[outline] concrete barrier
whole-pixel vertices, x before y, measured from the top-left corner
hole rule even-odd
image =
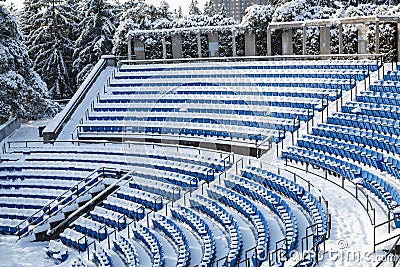
[[[98,63],[95,66],[86,79],[82,84],[69,102],[66,106],[46,127],[43,131],[43,139],[46,143],[56,139],[62,130],[64,125],[66,124],[85,97],[87,93],[102,71],[108,66],[116,66],[116,60],[115,56],[102,56]]]
[[[20,120],[18,118],[14,118],[12,119],[11,119],[7,122],[1,125],[0,126],[0,141],[2,140],[8,136],[21,126]]]

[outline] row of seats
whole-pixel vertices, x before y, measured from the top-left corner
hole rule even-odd
[[[208,189],[207,192],[210,197],[218,201],[235,209],[242,214],[251,222],[254,227],[255,231],[256,243],[256,255],[253,255],[253,260],[258,262],[257,266],[265,259],[268,254],[269,240],[269,235],[268,226],[263,214],[261,212],[249,199],[231,190],[225,188],[221,186],[215,185],[213,189]]]
[[[234,96],[246,96],[248,95],[261,98],[275,96],[294,98],[309,98],[322,99],[328,97],[329,100],[335,100],[336,98],[340,97],[342,92],[338,89],[312,88],[307,88],[301,87],[297,88],[293,87],[270,87],[261,89],[257,87],[247,87],[231,86],[228,91],[227,88],[222,89],[217,85],[214,86],[202,87],[193,86],[193,87],[186,86],[175,89],[171,91],[160,92],[157,88],[148,87],[139,91],[134,91],[128,87],[119,87],[111,91],[112,95],[133,95],[136,97],[143,95],[145,98],[148,95],[173,94],[182,95],[183,98],[186,95],[200,95],[223,96],[227,95]]]
[[[156,218],[153,218],[153,223],[154,227],[160,230],[167,236],[171,239],[172,243],[175,247],[177,252],[177,260],[176,267],[188,267],[190,260],[190,251],[188,242],[185,235],[177,224],[172,221],[164,216],[161,215]]]
[[[391,81],[385,80],[381,80],[375,82],[370,85],[369,90],[377,92],[392,93],[400,93],[400,85],[398,81]]]
[[[28,230],[28,228],[29,222],[16,219],[17,218],[10,219],[0,218],[0,233],[5,234],[19,234],[21,235],[25,234]]]
[[[97,265],[95,266],[108,267],[113,267],[114,265],[110,255],[100,244],[98,244],[92,254],[93,256],[93,262]]]
[[[191,190],[195,190],[197,188],[198,184],[198,180],[188,175],[164,170],[158,170],[157,172],[149,173],[145,171],[141,171],[140,169],[136,169],[135,171],[135,175],[141,178],[148,179],[149,181],[154,180],[154,181],[167,182],[171,184]]]
[[[392,119],[388,119],[384,118],[353,114],[343,113],[334,113],[332,116],[328,117],[327,122],[331,124],[340,125],[357,128],[361,128],[387,134],[394,135],[400,135],[400,122]]]
[[[234,267],[239,261],[242,249],[242,238],[238,223],[234,217],[223,208],[216,202],[208,198],[198,195],[197,198],[189,198],[190,206],[200,211],[219,223],[225,230],[227,234],[229,251],[225,262],[227,267]]]
[[[87,248],[88,244],[87,239],[85,235],[70,228],[66,228],[61,234],[60,232],[60,238],[63,244],[64,244],[68,246],[73,247],[79,250],[80,251],[85,251]]]
[[[119,234],[118,233],[116,237],[113,241],[114,247],[119,253],[123,255],[124,262],[130,267],[139,267],[140,265],[139,259],[137,251],[135,247],[130,240]]]
[[[202,257],[200,262],[197,266],[205,267],[209,267],[213,266],[216,251],[215,250],[216,246],[213,234],[208,225],[201,217],[192,210],[181,206],[171,210],[172,217],[190,226],[190,229],[197,234],[202,245]]]
[[[149,183],[149,181],[139,178],[134,178],[134,181],[129,183],[129,187],[142,190],[147,191],[154,194],[160,195],[164,198],[170,199],[175,201],[179,199],[181,196],[180,188],[174,186],[167,183],[156,181],[151,181],[151,183]]]
[[[214,82],[213,86],[217,84],[224,87],[237,86],[250,87],[254,86],[263,87],[296,87],[311,88],[334,89],[341,87],[345,90],[349,90],[355,86],[355,80],[350,84],[348,79],[318,78],[287,78],[283,82],[281,78],[254,78],[251,83],[248,78],[238,77],[234,79],[226,78],[218,78],[213,81]],[[135,88],[158,87],[162,88],[169,87],[194,86],[195,84],[204,83],[206,79],[204,78],[177,78],[166,81],[163,79],[154,79],[144,80],[146,81],[128,79],[124,80],[113,80],[107,85],[111,88],[130,87]]]
[[[116,197],[123,199],[138,203],[152,210],[157,211],[162,209],[163,207],[163,199],[158,195],[147,192],[142,190],[130,188],[126,186],[122,186],[116,193]]]
[[[56,153],[51,155],[44,154],[33,155],[25,160],[36,164],[40,162],[47,162],[48,165],[51,162],[59,163],[68,161],[75,164],[80,163],[86,165],[93,164],[94,166],[98,166],[98,164],[113,164],[118,167],[122,168],[135,167],[141,167],[151,169],[165,170],[179,173],[191,176],[203,180],[211,181],[214,180],[214,176],[215,170],[211,168],[192,164],[179,162],[175,160],[169,160],[169,158],[162,159],[156,158],[150,160],[143,155],[129,155],[129,152],[125,155],[121,154],[120,157],[103,156],[95,158],[93,157],[77,157],[70,154],[61,154],[58,158]]]
[[[103,147],[97,149],[81,147],[83,146],[67,149],[63,148],[51,149],[40,149],[38,148],[30,150],[30,155],[26,160],[33,159],[31,160],[45,159],[51,156],[51,158],[58,158],[69,162],[74,160],[77,157],[71,158],[71,154],[83,156],[83,157],[87,156],[96,160],[96,158],[103,158],[109,160],[111,159],[107,156],[130,157],[140,157],[167,160],[180,162],[212,168],[218,171],[222,171],[226,168],[230,167],[232,163],[227,159],[220,159],[203,155],[199,155],[198,153],[188,153],[170,154],[163,150],[161,154],[159,150],[144,146],[136,146],[132,150],[124,148],[122,149],[111,149]],[[102,163],[103,161],[98,162]]]
[[[315,197],[315,196],[308,192],[301,186],[294,182],[276,174],[254,166],[249,166],[248,168],[242,171],[241,175],[244,177],[258,182],[267,188],[280,193],[292,199],[302,207],[307,213],[311,219],[313,227],[315,240],[321,237],[325,237],[328,229],[327,216],[320,202]]]
[[[298,228],[297,221],[293,213],[287,203],[276,194],[269,190],[259,184],[245,178],[234,175],[223,181],[225,182],[225,186],[250,197],[255,200],[258,201],[266,206],[275,213],[279,217],[281,221],[284,226],[285,232],[285,240],[282,248],[285,252],[282,256],[287,257],[296,248],[297,244],[298,232]]]
[[[84,134],[89,134],[94,133],[96,137],[100,134],[115,134],[119,135],[124,134],[129,135],[130,133],[134,134],[145,134],[149,136],[152,134],[175,135],[201,137],[207,137],[226,139],[228,140],[237,139],[249,140],[254,142],[255,140],[260,141],[269,138],[279,139],[281,131],[269,130],[239,126],[199,123],[180,123],[166,122],[162,123],[158,122],[145,122],[146,126],[143,126],[144,122],[142,121],[136,121],[138,122],[129,123],[129,125],[115,125],[114,123],[94,122],[87,123],[79,126],[79,136],[84,136]]]
[[[76,220],[74,221],[73,226],[75,230],[83,234],[91,237],[96,239],[100,241],[105,240],[107,237],[109,232],[110,232],[107,227],[103,224],[88,218],[81,216]]]
[[[398,106],[400,102],[400,94],[394,93],[379,92],[369,91],[364,91],[359,93],[356,97],[356,101],[363,102],[379,104],[393,105]]]
[[[396,106],[380,104],[369,103],[359,102],[347,102],[346,105],[342,106],[342,112],[347,113],[353,113],[365,115],[398,120],[400,119],[400,108]]]
[[[382,179],[375,175],[369,174],[369,172],[361,169],[361,167],[343,160],[317,152],[297,147],[291,147],[282,153],[282,158],[285,159],[308,164],[330,170],[348,179],[357,181],[359,183],[355,178],[363,178],[361,184],[367,189],[379,197],[385,204],[390,212],[400,203],[400,196],[396,189]],[[368,177],[368,179],[364,178]]]
[[[252,96],[239,96],[241,95],[225,96],[216,98],[212,96],[202,95],[187,95],[183,96],[179,95],[169,95],[163,96],[143,95],[139,98],[132,98],[116,95],[103,95],[96,104],[107,105],[116,104],[126,104],[134,106],[146,106],[151,105],[152,108],[158,108],[173,104],[179,105],[192,104],[198,104],[219,105],[224,104],[229,105],[233,105],[237,108],[245,106],[259,106],[280,107],[284,107],[314,109],[319,111],[326,107],[326,103],[322,103],[321,99],[313,98],[289,97],[278,96],[270,97],[255,98]]]
[[[207,73],[203,72],[193,73],[188,72],[182,73],[170,73],[160,72],[146,73],[146,75],[134,73],[117,73],[113,78],[117,80],[128,80],[132,81],[154,79],[164,79],[168,80],[172,79],[234,79],[252,79],[275,78],[282,78],[286,79],[290,78],[329,79],[346,79],[348,80],[354,77],[358,81],[363,79],[367,76],[367,72],[360,71],[352,72],[341,70],[297,71],[299,70],[286,70],[284,71],[256,73],[227,73],[221,72]]]
[[[143,112],[180,112],[184,111],[190,113],[200,113],[223,114],[249,115],[258,116],[268,116],[276,118],[296,119],[297,118],[303,121],[308,121],[314,116],[314,112],[306,109],[281,107],[270,107],[250,106],[237,108],[226,104],[212,105],[205,104],[203,105],[189,105],[183,108],[179,107],[137,107],[139,106],[131,107],[120,107],[105,105],[96,106],[93,111],[96,112],[111,112],[115,113],[120,112],[132,112],[130,113]]]
[[[162,267],[164,266],[165,258],[161,243],[155,235],[150,229],[143,226],[139,224],[137,228],[133,229],[133,231],[135,238],[141,241],[148,249],[151,253],[152,257],[152,267]]]
[[[249,69],[254,70],[275,69],[273,70],[282,69],[333,69],[362,70],[366,69],[372,71],[376,71],[380,66],[379,62],[375,60],[322,60],[298,61],[286,60],[284,61],[257,61],[256,63],[252,61],[246,62],[224,62],[224,64],[213,64],[195,63],[177,64],[173,65],[169,64],[147,65],[131,65],[123,64],[118,70],[122,72],[137,72],[160,71],[172,71],[191,70],[207,70],[211,71],[216,70],[232,69],[245,70]],[[399,65],[398,68],[400,70]]]
[[[341,141],[332,140],[327,138],[322,137],[318,137],[310,135],[305,135],[300,139],[298,140],[297,145],[304,148],[319,151],[330,154],[339,156],[357,161],[373,167],[379,169],[385,156],[381,153],[367,148],[361,147],[356,144],[351,144]]]
[[[125,215],[115,211],[107,209],[108,208],[96,206],[89,214],[90,214],[91,219],[106,224],[106,225],[117,229],[120,231],[126,228],[127,225],[127,221]]]
[[[124,116],[115,116],[114,114],[100,113],[94,113],[88,117],[88,122],[113,122],[117,125],[123,122],[128,126],[135,125],[135,120],[145,124],[145,130],[155,124],[152,122],[161,122],[165,124],[170,123],[179,123],[190,124],[195,123],[204,124],[230,125],[257,128],[262,128],[288,131],[293,132],[299,128],[298,124],[294,123],[292,119],[278,118],[254,116],[249,116],[245,115],[241,116],[233,115],[227,115],[222,118],[214,117],[217,114],[191,113],[159,113],[154,112],[150,113],[138,113],[124,114]],[[157,130],[152,129],[155,133]]]
[[[371,130],[361,129],[338,125],[327,124],[323,123],[318,125],[312,129],[312,134],[316,136],[338,139],[350,142],[368,146],[378,149],[397,154],[400,154],[400,139],[389,135],[383,134],[378,133]]]
[[[103,204],[106,209],[115,211],[125,215],[131,218],[136,220],[140,220],[144,218],[145,214],[145,208],[141,205],[128,200],[122,199],[112,195],[107,197],[107,199],[103,201]]]

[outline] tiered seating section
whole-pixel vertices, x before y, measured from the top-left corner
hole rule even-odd
[[[310,135],[306,135],[299,139],[296,147],[291,147],[281,155],[285,159],[305,163],[331,171],[351,180],[355,183],[361,185],[382,201],[388,210],[395,218],[395,225],[400,228],[400,221],[395,211],[400,203],[400,197],[395,180],[400,178],[399,149],[400,131],[398,107],[400,96],[397,86],[399,70],[394,70],[385,74],[383,80],[373,83],[368,90],[357,95],[355,101],[351,101],[342,107],[342,111],[334,114],[327,119],[327,123],[323,123],[314,128]]]
[[[142,135],[149,137],[163,135],[163,139],[181,136],[191,139],[205,137],[213,140],[255,143],[266,141],[280,142],[284,137],[284,132],[292,132],[298,129],[300,120],[307,121],[314,117],[314,112],[322,110],[327,104],[327,100],[334,100],[341,96],[341,90],[348,90],[354,86],[355,82],[366,78],[370,71],[375,71],[378,67],[375,61],[326,61],[304,62],[295,61],[275,62],[264,61],[260,62],[193,63],[178,65],[123,65],[114,73],[83,122],[78,127],[78,138],[127,138]]]
[[[59,211],[59,207],[74,200],[76,194],[85,192],[86,188],[91,188],[85,197],[78,198],[75,202],[88,201],[94,193],[101,191],[104,187],[92,187],[97,185],[101,179],[91,179],[84,183],[80,182],[94,170],[102,166],[118,169],[135,168],[135,176],[130,183],[119,190],[116,195],[111,196],[103,202],[103,211],[100,215],[94,210],[90,217],[97,221],[120,229],[124,228],[123,216],[139,219],[144,218],[145,208],[160,210],[163,206],[163,199],[176,201],[182,196],[181,189],[188,190],[196,189],[200,180],[211,182],[218,173],[223,171],[231,166],[229,159],[215,158],[208,155],[199,155],[197,151],[192,153],[188,150],[184,153],[168,155],[168,150],[161,152],[144,145],[132,145],[131,151],[123,147],[89,145],[85,146],[55,146],[51,145],[24,149],[16,149],[12,155],[19,157],[20,161],[5,161],[0,164],[0,232],[8,234],[25,234],[29,224],[39,224],[48,218],[48,214],[54,214]],[[118,178],[110,174],[106,177]]]
[[[60,234],[60,241],[66,246],[83,251],[90,249],[92,262],[100,266],[113,266],[113,257],[116,252],[127,266],[140,266],[139,246],[146,251],[153,267],[163,267],[174,261],[176,266],[199,266],[210,267],[223,262],[223,266],[234,267],[250,255],[253,266],[259,266],[266,260],[270,260],[273,266],[283,266],[301,241],[299,227],[293,208],[300,207],[313,231],[313,242],[323,242],[329,232],[326,210],[316,197],[298,184],[284,177],[254,166],[243,169],[238,175],[227,175],[223,186],[214,184],[214,179],[232,166],[231,159],[195,153],[188,148],[177,151],[150,148],[147,144],[133,145],[128,149],[122,145],[59,145],[55,144],[16,150],[2,158],[0,166],[0,232],[5,233],[24,233],[32,221],[42,222],[49,211],[57,211],[58,205],[45,206],[64,192],[70,190],[66,197],[84,191],[86,186],[73,187],[100,166],[123,170],[134,170],[129,178],[97,206],[78,218]],[[331,101],[341,96],[342,90],[348,90],[377,68],[375,61],[358,61],[266,62],[231,62],[224,64],[197,63],[181,65],[169,65],[121,66],[113,75],[78,127],[78,137],[84,139],[112,139],[138,136],[153,137],[161,134],[168,137],[199,138],[254,143],[267,141],[274,142],[282,141],[285,132],[293,132],[299,128],[301,121],[308,121]],[[376,194],[391,210],[400,202],[400,198],[392,185],[372,172],[342,158],[348,158],[399,177],[400,159],[387,153],[398,153],[398,108],[393,106],[397,92],[386,88],[381,92],[373,91],[360,94],[355,101],[344,105],[342,112],[328,118],[327,122],[313,129],[313,134],[300,139],[297,145],[282,154],[283,158],[300,161],[330,169],[351,179],[362,177],[364,187]],[[176,205],[167,216],[162,215],[168,203],[178,201],[188,191],[194,192],[203,181],[209,185],[204,196],[197,191],[189,199],[189,206]],[[283,243],[272,244],[268,220],[276,220],[282,231]],[[97,193],[122,176],[107,173],[102,184],[96,185]],[[170,242],[176,255],[165,255],[165,242]],[[307,257],[299,266],[312,266],[315,259]],[[85,261],[78,257],[72,265],[85,267]],[[201,248],[201,257],[193,257],[193,247]],[[282,251],[281,257],[271,258],[275,250]],[[251,229],[251,236],[243,236],[245,227]],[[254,241],[255,249],[249,249],[248,239]],[[216,237],[216,231],[224,234],[224,238]],[[140,221],[147,216],[147,227]],[[148,217],[151,212],[154,216],[150,223]],[[112,249],[106,248],[110,238]],[[196,237],[188,238],[187,233]]]

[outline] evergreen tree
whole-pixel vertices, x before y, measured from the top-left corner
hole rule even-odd
[[[177,18],[182,18],[183,16],[182,8],[180,5],[177,12]]]
[[[26,18],[24,31],[29,31],[27,38],[28,51],[32,58],[34,64],[34,68],[43,78],[47,85],[51,97],[60,99],[72,96],[75,90],[75,86],[71,77],[71,60],[74,49],[73,40],[76,27],[76,11],[71,0],[46,0],[27,7],[27,12],[38,12],[31,18]],[[30,22],[32,20],[32,25],[25,25]]]
[[[214,17],[212,16],[216,15],[216,8],[212,0],[208,0],[205,4],[204,9],[204,15],[211,17]]]
[[[39,76],[32,68],[32,63],[28,55],[27,49],[23,42],[23,37],[17,26],[16,20],[5,7],[0,4],[0,98],[0,123],[6,122],[11,116],[15,116],[25,120],[32,119],[37,119],[46,116],[54,116],[58,108],[54,103],[49,100],[45,83],[41,80]]]
[[[272,17],[276,9],[271,5],[253,5],[247,8],[246,8],[244,16],[241,23],[248,31],[255,33],[257,42],[256,41],[256,45],[257,51],[259,55],[266,55],[267,53],[266,49],[267,45],[266,41],[267,31],[268,24],[272,21]]]
[[[223,17],[227,17],[228,15],[228,11],[224,3],[222,3],[222,6],[221,6],[219,14],[223,16]]]
[[[75,43],[73,69],[78,85],[82,83],[94,66],[103,55],[111,53],[113,47],[112,42],[113,36],[115,32],[115,27],[116,19],[114,15],[115,7],[103,0],[83,0],[81,11],[85,11],[82,21],[78,25],[80,33]]]
[[[189,15],[200,15],[201,13],[201,12],[198,6],[198,1],[196,0],[192,0],[190,5],[189,8]]]

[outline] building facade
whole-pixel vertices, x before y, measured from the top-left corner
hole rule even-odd
[[[268,0],[213,0],[214,3],[216,7],[217,12],[220,12],[223,6],[224,6],[227,16],[232,17],[236,20],[239,21],[241,20],[244,14],[245,9],[249,6],[250,6],[254,4],[258,4],[263,5],[268,4]]]

